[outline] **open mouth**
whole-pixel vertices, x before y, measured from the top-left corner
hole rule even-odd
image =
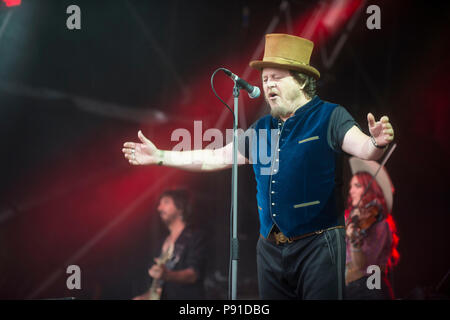
[[[272,92],[268,94],[269,99],[274,99],[279,96],[277,95],[279,94],[274,93],[276,92]]]

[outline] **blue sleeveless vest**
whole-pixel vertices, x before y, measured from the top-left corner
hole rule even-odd
[[[268,115],[258,120],[255,124],[256,134],[251,141],[251,156],[257,184],[257,199],[260,222],[260,232],[264,237],[268,236],[274,224],[288,237],[297,236],[338,225],[340,213],[337,212],[335,190],[336,153],[329,147],[327,139],[327,133],[330,116],[337,105],[322,101],[316,95],[312,100],[297,110],[285,123]]]

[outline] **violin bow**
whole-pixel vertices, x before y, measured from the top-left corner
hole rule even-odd
[[[385,166],[385,165],[387,161],[390,157],[397,146],[397,145],[395,142],[394,144],[390,149],[384,158],[376,172],[371,178],[359,200],[357,205],[354,207],[359,208],[360,203],[361,201],[368,191],[372,183],[372,182],[376,177],[383,166]]]

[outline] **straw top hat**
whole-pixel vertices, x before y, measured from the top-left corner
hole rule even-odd
[[[267,67],[281,68],[291,70],[299,71],[312,76],[318,79],[320,75],[319,71],[313,67],[309,65],[312,52],[314,45],[312,41],[299,37],[286,34],[267,34],[266,37],[264,57],[262,61],[251,61],[249,65],[254,68],[260,70]]]
[[[380,187],[384,196],[386,203],[389,214],[392,210],[393,202],[393,197],[394,187],[388,174],[385,168],[386,167],[382,167],[376,176],[375,180]],[[366,172],[373,176],[376,172],[380,166],[380,164],[374,161],[361,160],[361,159],[352,156],[349,160],[351,169],[353,175],[359,172]]]

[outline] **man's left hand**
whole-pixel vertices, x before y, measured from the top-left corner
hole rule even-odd
[[[369,131],[374,138],[378,146],[382,147],[387,145],[394,140],[394,131],[388,117],[386,116],[381,117],[380,121],[376,122],[374,115],[369,112],[367,116]]]

